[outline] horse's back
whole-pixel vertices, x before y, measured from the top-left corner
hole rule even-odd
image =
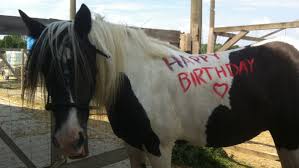
[[[170,139],[183,139],[195,144],[202,146],[228,146],[238,144],[250,139],[257,135],[262,131],[269,130],[278,137],[278,142],[288,141],[294,131],[299,130],[299,110],[296,103],[299,102],[299,83],[298,73],[299,53],[296,47],[298,43],[287,43],[282,40],[273,41],[274,40],[248,47],[216,54],[202,55],[192,55],[175,52],[160,59],[150,60],[139,69],[127,74],[132,84],[132,88],[138,99],[144,108],[151,122],[153,130],[158,136],[162,143],[166,142]],[[298,135],[291,144],[299,141]],[[130,62],[134,65],[139,65],[134,62]]]
[[[268,41],[252,47],[249,47],[239,51],[231,53],[229,57],[232,64],[237,64],[244,59],[254,59],[254,68],[253,73],[238,75],[234,77],[230,90],[230,99],[231,109],[225,110],[215,109],[209,120],[207,128],[208,145],[213,146],[228,146],[240,143],[249,139],[257,135],[264,130],[270,130],[277,145],[288,146],[298,146],[299,142],[299,134],[297,133],[299,129],[299,109],[297,105],[299,101],[299,75],[298,73],[299,53],[294,43],[286,43],[286,41],[277,40],[279,41]]]

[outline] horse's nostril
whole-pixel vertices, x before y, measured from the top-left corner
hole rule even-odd
[[[59,148],[60,147],[58,141],[54,136],[52,139],[52,141],[55,147]]]
[[[85,140],[83,132],[79,132],[79,139],[75,142],[74,146],[75,144],[75,148],[79,148],[83,145]]]

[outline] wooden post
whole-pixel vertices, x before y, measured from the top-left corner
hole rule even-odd
[[[214,51],[214,50],[216,35],[214,31],[215,29],[215,0],[211,0],[210,3],[210,22],[209,33],[208,42],[207,53],[213,53]]]
[[[188,33],[183,33],[185,34],[181,34],[180,37],[180,49],[185,52],[191,53],[191,35]]]
[[[23,102],[24,99],[24,67],[25,57],[25,53],[24,49],[21,49],[21,75],[20,73],[21,77],[20,76],[21,80],[21,98]]]
[[[192,48],[192,53],[195,54],[199,54],[201,50],[201,46],[202,30],[202,0],[191,0],[191,23],[190,28],[192,43],[191,42]]]
[[[70,0],[70,20],[74,20],[75,19],[76,11],[76,0]]]

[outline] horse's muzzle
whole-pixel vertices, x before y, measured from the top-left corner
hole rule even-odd
[[[89,155],[89,151],[87,143],[85,146],[85,143],[80,154],[79,155],[69,156],[67,156],[71,159],[79,159],[87,157]]]
[[[81,151],[82,150],[79,155],[67,156],[71,159],[79,159],[87,157],[89,155],[88,140],[87,136],[84,137],[83,133],[82,135],[81,133],[78,141],[77,144],[74,144],[73,148],[77,150],[80,150],[80,148],[82,148]],[[83,144],[83,148],[82,146]]]
[[[52,138],[52,142],[55,147],[61,149],[65,156],[69,157],[71,159],[80,159],[88,156],[89,154],[88,142],[88,138],[87,135],[81,132],[80,131],[78,140],[77,140],[72,144],[68,146],[61,146],[58,141],[55,137]]]

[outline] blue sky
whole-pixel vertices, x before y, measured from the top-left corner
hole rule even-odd
[[[83,3],[87,4],[91,10],[104,16],[105,16],[106,20],[116,23],[153,28],[170,29],[179,30],[183,32],[189,32],[190,10],[190,0],[77,0],[77,9]],[[299,20],[299,0],[216,0],[216,26],[226,26],[248,24],[267,23]],[[0,15],[18,15],[17,9],[21,9],[32,17],[49,18],[67,19],[69,14],[69,0],[9,0],[0,5]],[[209,0],[203,0],[204,11],[203,12],[203,42],[207,41],[209,10]],[[299,38],[299,29],[293,29],[284,31],[278,35],[285,36],[294,36]],[[256,36],[260,36],[267,32],[262,32],[252,32],[251,35]]]

